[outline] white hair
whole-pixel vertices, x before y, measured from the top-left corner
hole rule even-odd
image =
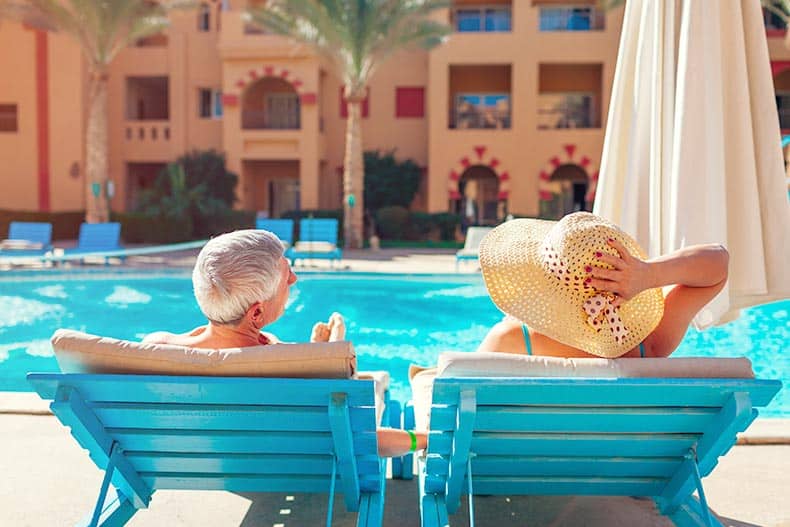
[[[193,272],[192,278],[195,297],[201,310],[209,321],[220,324],[231,324],[238,323],[253,303],[269,301],[274,297],[282,278],[280,262],[283,254],[283,246],[277,236],[268,231],[251,229],[237,231],[221,235],[210,240],[199,253]]]

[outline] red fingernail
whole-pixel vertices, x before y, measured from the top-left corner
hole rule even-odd
[[[609,237],[608,242],[612,242],[615,240],[611,238],[610,239]]]
[[[602,253],[599,251],[595,253],[595,255],[597,258],[601,258],[602,257]]]
[[[587,278],[584,283],[587,284],[591,282],[592,278]]]
[[[587,266],[586,265],[585,270],[587,273],[591,273],[592,272],[592,268],[591,266]]]

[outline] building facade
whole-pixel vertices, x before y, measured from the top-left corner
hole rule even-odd
[[[425,169],[413,210],[457,212],[477,224],[494,224],[508,214],[553,216],[592,207],[622,20],[622,8],[603,14],[592,0],[454,0],[452,7],[436,14],[452,25],[453,33],[446,43],[432,51],[405,51],[394,55],[375,75],[363,108],[363,139],[365,150],[394,151],[398,159],[412,159]],[[341,82],[319,56],[287,39],[264,32],[244,21],[245,2],[210,0],[193,11],[174,14],[169,30],[125,48],[111,66],[109,91],[109,158],[113,210],[133,210],[140,191],[150,186],[165,164],[194,149],[213,149],[225,153],[228,168],[239,175],[238,207],[274,217],[295,209],[340,209],[346,116]],[[58,211],[85,208],[84,137],[86,110],[86,69],[77,46],[66,37],[4,21],[0,31],[0,119],[0,209]],[[766,24],[782,128],[790,128],[790,68],[790,53],[784,43],[784,33],[767,13]]]

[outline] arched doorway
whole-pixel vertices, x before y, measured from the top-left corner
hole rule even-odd
[[[243,95],[242,104],[242,129],[300,129],[300,102],[299,95],[292,84],[281,78],[267,76],[260,79],[248,86]]]
[[[465,169],[458,181],[458,192],[461,198],[454,200],[454,213],[461,215],[463,228],[472,225],[496,225],[504,215],[504,202],[500,202],[499,195],[499,178],[496,173],[491,167],[484,165],[472,165]]]
[[[586,201],[589,184],[589,178],[587,172],[579,165],[572,163],[566,163],[558,166],[551,174],[550,181],[555,190],[555,194],[553,200],[547,203],[548,207],[546,214],[557,219],[567,214],[578,211],[591,211],[591,204]]]

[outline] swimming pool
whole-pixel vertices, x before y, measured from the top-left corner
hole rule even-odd
[[[450,350],[473,351],[491,326],[502,317],[490,300],[479,276],[428,275],[336,274],[302,273],[292,289],[286,315],[270,329],[285,341],[307,341],[314,322],[327,319],[335,309],[346,317],[349,339],[354,342],[360,369],[389,371],[392,376],[393,397],[406,401],[410,395],[406,373],[410,363],[434,365],[439,352]],[[155,329],[182,333],[205,322],[193,299],[189,275],[182,272],[115,272],[77,271],[66,274],[13,272],[0,276],[0,391],[31,391],[24,377],[28,371],[58,371],[48,339],[55,329],[61,327],[136,341]],[[674,356],[749,356],[756,373],[760,377],[781,379],[787,385],[790,380],[790,356],[785,348],[790,339],[790,300],[746,310],[736,322],[704,332],[690,331]],[[761,415],[790,418],[790,396],[785,388]]]

